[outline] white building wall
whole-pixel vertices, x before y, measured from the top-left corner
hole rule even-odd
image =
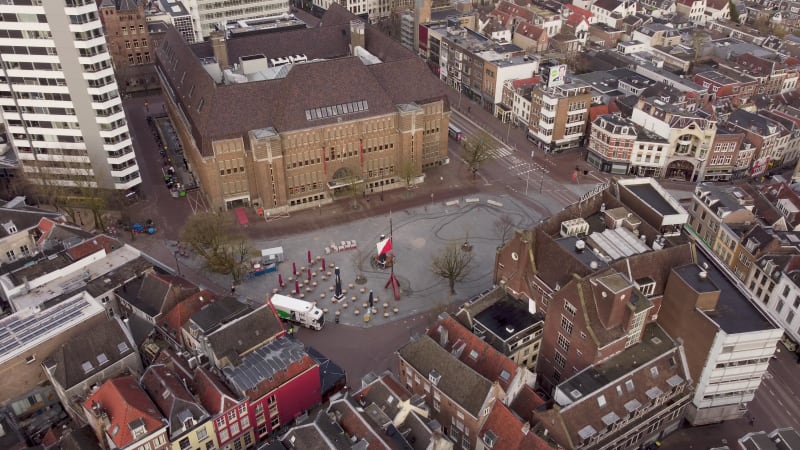
[[[0,103],[11,141],[26,175],[33,181],[59,186],[87,186],[111,189],[129,189],[142,183],[134,153],[97,6],[93,0],[68,0],[64,1],[45,1],[38,5],[0,4],[0,13],[17,19],[2,22],[7,36],[0,38],[0,70],[5,82],[0,84]],[[28,52],[11,51],[24,48]]]
[[[538,68],[538,61],[529,61],[531,62],[499,68],[497,75],[493,101],[495,105],[500,103],[502,101],[503,87],[506,81],[518,79],[530,78],[535,74]]]
[[[200,31],[203,38],[207,38],[217,25],[224,26],[227,22],[262,17],[274,16],[290,12],[290,4],[288,0],[243,0],[231,1],[209,0],[190,0],[194,7],[191,11],[200,25]]]
[[[764,309],[780,326],[784,328],[786,334],[796,343],[800,343],[800,287],[786,274],[782,273],[779,281],[769,297]]]
[[[712,423],[742,417],[746,411],[748,403],[752,400],[768,368],[769,362],[776,350],[777,343],[784,332],[779,328],[743,333],[729,334],[719,331],[711,348],[707,362],[698,381],[689,416],[690,421],[695,425]]]

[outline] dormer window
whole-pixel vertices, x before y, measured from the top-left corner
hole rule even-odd
[[[5,229],[6,233],[10,235],[18,232],[18,230],[14,223],[12,221],[8,221],[8,222],[2,224],[3,228]]]
[[[437,385],[441,378],[441,374],[440,374],[435,370],[431,370],[429,374],[429,381],[435,386]]]
[[[497,441],[497,437],[495,433],[491,430],[487,430],[483,437],[483,442],[486,446],[487,448],[491,449]]]

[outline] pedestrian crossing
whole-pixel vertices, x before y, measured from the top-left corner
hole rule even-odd
[[[578,201],[578,196],[570,190],[563,187],[560,183],[549,176],[551,168],[556,166],[555,162],[548,159],[541,163],[527,157],[527,149],[523,153],[528,160],[524,160],[518,156],[514,149],[503,143],[501,138],[495,136],[497,146],[490,153],[492,158],[502,167],[508,171],[509,177],[505,179],[506,187],[510,190],[522,195],[546,195],[562,205],[568,205]],[[466,137],[480,131],[486,131],[473,122],[461,116],[454,114],[450,120],[461,129]]]

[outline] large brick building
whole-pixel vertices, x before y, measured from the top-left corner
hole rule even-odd
[[[209,42],[188,46],[177,31],[169,30],[157,52],[157,69],[169,114],[182,143],[187,161],[211,206],[216,209],[245,205],[262,206],[266,212],[305,208],[332,201],[338,195],[352,194],[351,185],[370,192],[402,186],[401,180],[447,161],[447,131],[450,113],[444,89],[419,58],[340,7],[333,4],[317,27],[226,39],[221,33],[214,34]]]
[[[100,17],[103,24],[116,77],[122,91],[127,92],[154,88],[153,83],[155,76],[153,65],[155,58],[154,50],[156,46],[151,35],[151,27],[146,18],[145,5],[145,0],[103,0],[99,6]]]

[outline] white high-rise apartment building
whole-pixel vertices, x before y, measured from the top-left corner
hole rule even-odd
[[[290,0],[183,0],[183,4],[191,13],[195,21],[200,26],[194,28],[200,32],[199,40],[208,38],[211,32],[217,27],[223,29],[228,22],[255,18],[276,16],[290,13]]]
[[[142,183],[97,6],[94,0],[15,0],[0,3],[0,104],[9,135],[27,178],[34,182],[63,186],[88,186],[111,189],[130,189]]]

